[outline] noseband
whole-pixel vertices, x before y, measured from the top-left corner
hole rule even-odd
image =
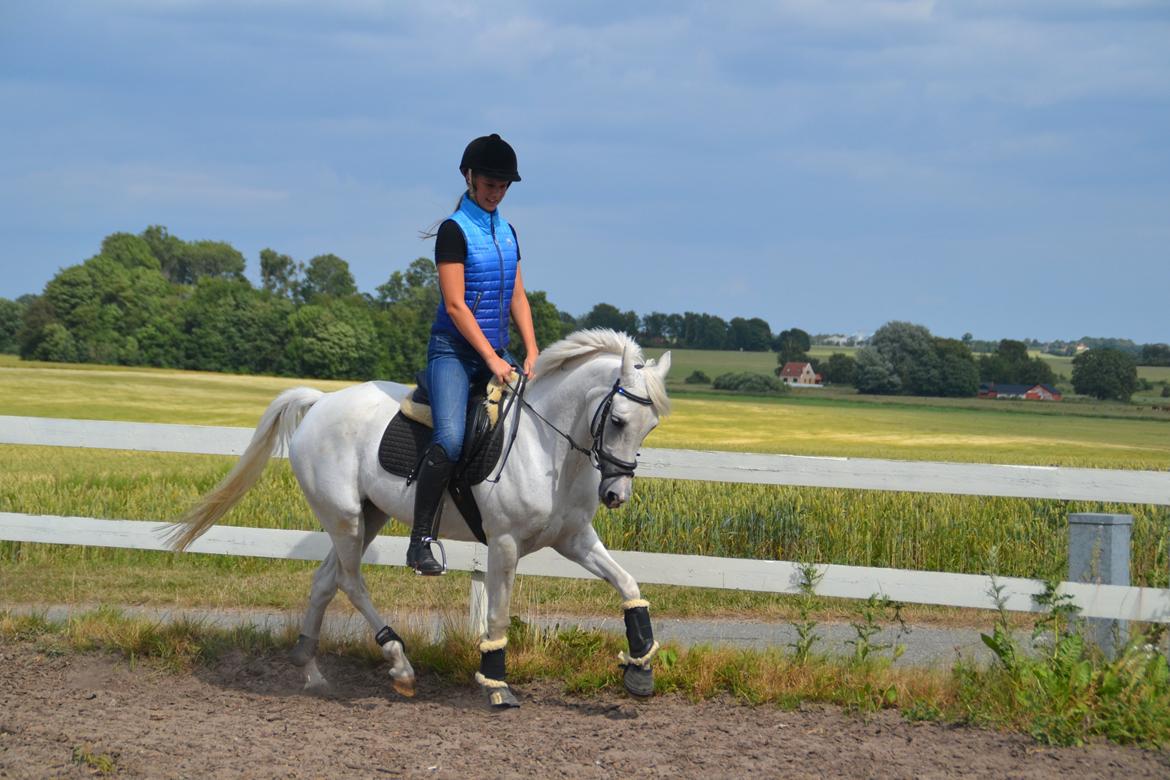
[[[606,425],[609,419],[614,399],[619,394],[634,402],[644,406],[650,406],[654,402],[649,398],[638,395],[621,386],[620,376],[596,410],[590,425],[592,440],[591,447],[587,449],[577,444],[570,435],[559,429],[542,415],[523,398],[527,382],[526,377],[521,374],[519,385],[515,390],[515,396],[525,408],[567,441],[572,449],[586,456],[594,467],[600,472],[603,480],[624,477],[633,477],[637,466],[636,461],[624,461],[607,451],[604,444],[604,436]]]

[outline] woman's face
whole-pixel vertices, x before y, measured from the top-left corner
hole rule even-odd
[[[469,187],[473,200],[483,209],[490,212],[495,211],[508,189],[510,182],[486,176],[472,174],[468,176],[470,180]]]

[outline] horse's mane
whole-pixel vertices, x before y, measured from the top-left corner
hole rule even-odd
[[[572,361],[600,354],[612,354],[621,357],[626,350],[636,362],[651,366],[655,364],[654,360],[646,361],[641,348],[628,334],[605,328],[594,328],[574,332],[543,350],[540,354],[535,367],[536,381]],[[657,371],[643,371],[647,392],[655,411],[661,418],[669,414],[670,406],[664,383]]]

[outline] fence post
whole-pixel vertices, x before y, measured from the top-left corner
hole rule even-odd
[[[485,580],[487,550],[485,546],[476,544],[473,554],[469,608],[469,628],[475,638],[483,637],[487,630],[487,598]]]
[[[1130,556],[1132,516],[1128,514],[1090,513],[1074,513],[1069,515],[1069,581],[1074,582],[1130,586]],[[1106,655],[1113,656],[1128,639],[1128,622],[1101,618],[1085,619],[1086,638],[1095,643]]]

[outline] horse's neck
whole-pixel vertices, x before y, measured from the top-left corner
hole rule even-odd
[[[532,385],[526,399],[539,413],[560,430],[571,436],[578,445],[589,446],[590,406],[586,401],[592,392],[612,383],[614,373],[619,363],[605,357],[596,357],[570,369],[558,370],[542,377]]]

